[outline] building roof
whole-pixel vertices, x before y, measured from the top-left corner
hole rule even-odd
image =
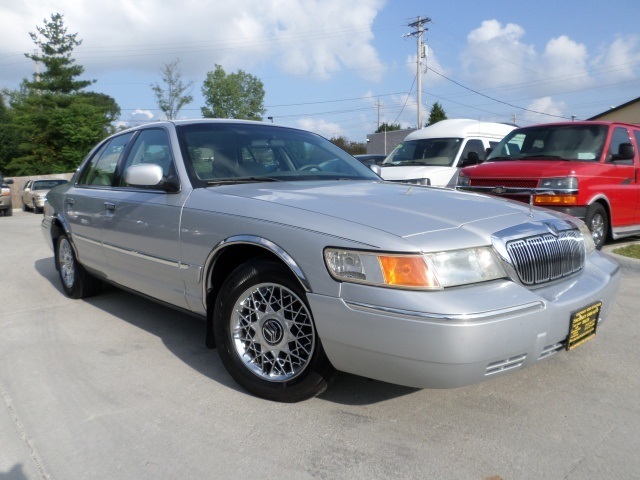
[[[609,109],[586,120],[618,120],[618,118],[613,118],[619,116],[623,113],[627,113],[631,110],[635,112],[640,109],[640,97],[637,98],[618,106]],[[629,120],[628,115],[622,115],[619,120],[631,123],[640,123],[640,115],[633,114],[633,118]]]

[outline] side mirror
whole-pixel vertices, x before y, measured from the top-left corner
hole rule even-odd
[[[481,160],[478,153],[474,151],[470,151],[467,155],[467,159],[462,159],[459,166],[460,168],[481,163]]]
[[[179,183],[176,177],[169,178],[165,178],[163,170],[159,165],[153,164],[139,164],[127,168],[124,175],[124,180],[126,184],[136,187],[141,187],[156,188],[170,192],[174,192],[179,191]]]
[[[612,156],[612,160],[632,160],[635,156],[635,149],[631,143],[621,143],[619,146],[618,153]]]
[[[381,177],[382,170],[380,166],[376,164],[373,164],[369,166],[370,169],[380,177]]]
[[[13,179],[9,179],[11,178],[8,179],[4,179],[3,181],[4,183],[10,185],[8,184],[12,184],[14,183]]]

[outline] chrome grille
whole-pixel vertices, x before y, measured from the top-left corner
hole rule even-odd
[[[570,275],[582,269],[585,259],[584,243],[581,233],[577,230],[567,230],[559,232],[557,236],[550,234],[542,234],[512,241],[507,243],[507,251],[520,280],[524,285],[538,285]]]

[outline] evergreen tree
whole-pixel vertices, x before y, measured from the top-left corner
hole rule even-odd
[[[390,131],[401,130],[401,125],[399,124],[388,124],[385,122],[386,123],[382,123],[374,133],[381,133],[385,131]]]
[[[84,71],[83,67],[75,64],[75,60],[70,56],[74,49],[83,42],[77,39],[77,34],[68,34],[61,13],[51,14],[51,21],[44,20],[44,27],[36,27],[38,33],[29,32],[30,37],[38,48],[34,54],[25,53],[26,57],[44,66],[44,72],[34,74],[34,82],[25,81],[26,87],[41,91],[50,92],[56,94],[68,94],[79,91],[95,82],[94,80],[76,80]]]
[[[93,80],[76,80],[84,71],[82,66],[76,65],[71,55],[74,48],[81,44],[76,34],[68,34],[61,14],[52,14],[50,23],[45,19],[44,27],[37,27],[38,34],[29,33],[42,54],[24,54],[29,58],[42,64],[45,70],[35,74],[33,81],[24,80],[19,91],[8,93],[10,122],[5,125],[0,124],[2,131],[11,135],[17,146],[6,161],[6,172],[15,175],[29,175],[71,172],[76,169],[83,158],[96,143],[113,131],[112,122],[120,115],[120,109],[114,99],[104,94],[80,91],[93,83]],[[0,144],[0,158],[6,157],[7,147]]]
[[[442,107],[438,102],[435,102],[432,107],[430,113],[429,117],[428,122],[425,126],[433,125],[439,121],[447,119],[446,113]]]

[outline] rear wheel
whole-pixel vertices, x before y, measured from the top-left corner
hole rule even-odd
[[[5,216],[11,216],[13,215],[13,211],[11,206],[10,208],[6,209],[5,212]]]
[[[97,294],[101,287],[102,282],[92,275],[87,272],[84,268],[77,260],[73,249],[67,236],[63,234],[57,241],[56,258],[58,270],[63,289],[68,296],[75,299],[85,298]]]
[[[223,363],[233,378],[243,387],[256,396],[282,402],[296,402],[310,398],[323,392],[335,375],[335,371],[324,353],[304,291],[285,266],[271,261],[260,260],[246,263],[238,267],[225,281],[217,298],[214,316],[214,323],[216,343]]]
[[[598,203],[594,203],[588,207],[585,219],[585,222],[591,233],[596,249],[600,250],[604,244],[608,236],[608,216],[606,211],[602,205]]]

